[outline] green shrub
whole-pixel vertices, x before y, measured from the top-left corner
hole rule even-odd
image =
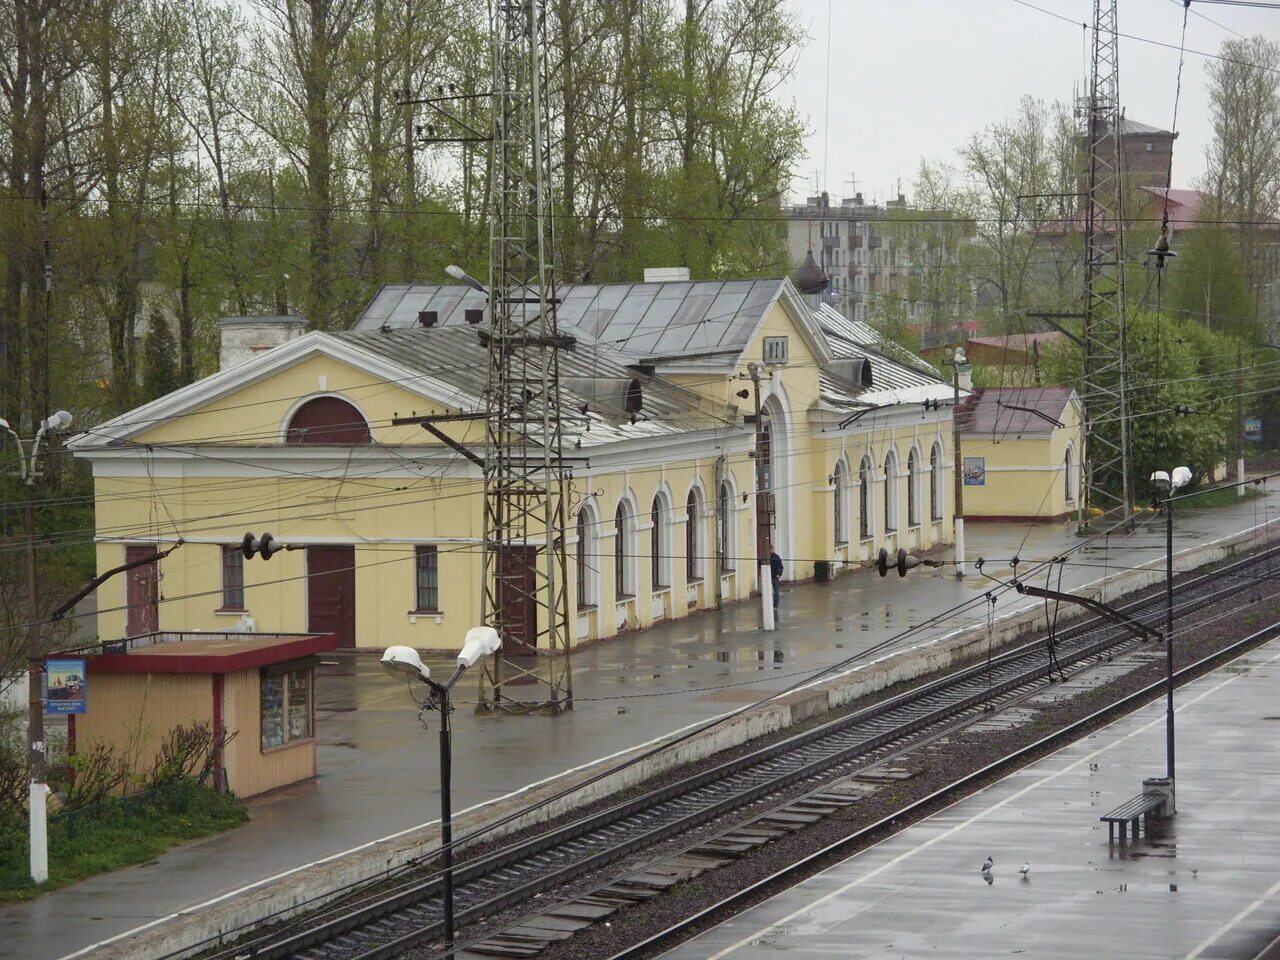
[[[175,845],[236,826],[249,819],[244,804],[231,794],[219,793],[191,779],[176,781],[131,797],[113,799],[90,808],[49,819],[49,882],[37,889],[28,878],[28,847],[25,820],[0,824],[0,900],[27,900],[40,892],[70,884],[93,875],[149,860]]]

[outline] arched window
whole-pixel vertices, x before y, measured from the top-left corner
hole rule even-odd
[[[930,515],[932,520],[938,520],[942,519],[943,490],[942,449],[940,444],[936,442],[931,449],[930,462]]]
[[[369,425],[356,407],[342,398],[333,396],[321,396],[306,401],[296,410],[290,420],[285,436],[286,444],[315,444],[334,445],[367,444],[372,441]]]
[[[732,572],[736,566],[734,552],[731,505],[733,498],[732,490],[727,481],[722,481],[719,489],[717,503],[718,567],[721,572]]]
[[[698,498],[696,488],[689,492],[686,504],[686,578],[690,581],[698,580],[700,576],[698,524]]]
[[[897,465],[895,453],[891,450],[886,456],[884,467],[885,486],[884,501],[884,510],[885,532],[889,533],[897,529],[898,508],[897,487]]]
[[[659,494],[654,497],[651,507],[651,531],[650,544],[651,566],[651,586],[655,591],[669,585],[664,582],[664,572],[663,551],[664,538],[663,515],[663,497]]]
[[[1072,449],[1069,445],[1065,451],[1064,470],[1065,500],[1068,502],[1074,502],[1074,490],[1075,486],[1074,475],[1073,453]]]
[[[848,543],[848,522],[846,505],[849,485],[847,468],[843,459],[836,464],[833,476],[833,521],[834,541],[837,545]]]
[[[859,479],[860,485],[859,493],[860,507],[859,527],[861,539],[870,539],[873,535],[872,519],[873,503],[873,476],[874,470],[870,456],[865,456],[861,462]]]
[[[619,502],[615,515],[614,526],[615,592],[616,599],[624,599],[630,597],[628,563],[630,551],[628,542],[627,529],[628,512],[626,502]]]
[[[920,458],[917,450],[914,446],[909,452],[908,463],[908,527],[918,526],[920,522]]]
[[[596,601],[595,592],[595,530],[594,519],[586,505],[579,510],[576,523],[578,543],[577,550],[577,601],[579,609],[594,606]]]

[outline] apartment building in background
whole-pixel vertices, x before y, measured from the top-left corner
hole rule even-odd
[[[960,220],[951,225],[951,211],[922,209],[909,204],[904,193],[887,202],[868,202],[861,192],[834,202],[825,191],[789,208],[789,254],[796,267],[803,263],[810,250],[831,281],[820,298],[854,322],[868,322],[890,313],[901,318],[906,327],[922,335],[961,327],[962,299],[952,288],[959,283],[957,267],[961,237],[967,232]]]

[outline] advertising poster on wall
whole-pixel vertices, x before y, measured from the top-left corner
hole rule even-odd
[[[967,486],[985,486],[985,457],[963,457],[963,483]]]
[[[87,699],[86,662],[82,657],[75,659],[50,659],[46,661],[46,688],[45,692],[46,712],[53,714],[82,714],[86,712]]]

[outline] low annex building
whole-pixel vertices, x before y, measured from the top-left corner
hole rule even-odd
[[[479,621],[483,475],[461,449],[483,448],[484,423],[460,420],[437,423],[447,440],[400,419],[483,411],[485,298],[462,285],[388,285],[375,296],[349,331],[274,338],[278,345],[246,355],[224,349],[224,370],[82,433],[69,444],[75,455],[93,463],[99,569],[144,556],[182,539],[185,546],[103,587],[100,635],[220,629],[249,612],[262,630],[333,634],[341,647],[376,649],[401,642],[421,649],[454,649],[463,632]],[[951,540],[951,387],[926,363],[827,307],[812,308],[787,280],[678,281],[560,286],[560,330],[577,338],[575,348],[561,353],[565,455],[574,457],[569,531],[570,604],[576,645],[744,599],[758,590],[759,523],[766,524],[788,580],[827,578],[873,557],[879,547],[925,551]],[[294,550],[245,561],[239,545],[246,531],[268,532]],[[757,430],[749,362],[767,363],[759,391],[763,416]],[[756,460],[763,458],[766,491],[756,494]]]
[[[1071,387],[1029,388],[977,388],[962,405],[960,416],[961,450],[964,474],[963,508],[966,520],[1061,521],[1073,515],[1080,501],[1081,479],[1080,461],[1084,446],[1084,409],[1079,397]]]
[[[246,798],[317,775],[314,682],[318,654],[334,649],[335,637],[324,635],[229,634],[163,632],[144,634],[103,644],[86,657],[88,694],[84,714],[68,716],[69,747],[98,740],[114,745],[133,762],[133,773],[144,773],[156,759],[169,732],[180,725],[207,724],[217,740],[227,736],[225,749],[215,752],[212,785]]]

